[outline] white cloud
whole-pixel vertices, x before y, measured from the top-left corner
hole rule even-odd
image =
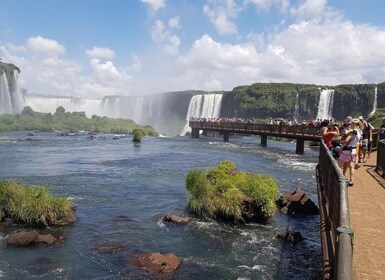
[[[167,36],[168,34],[162,21],[160,20],[156,20],[154,25],[152,29],[151,36],[154,42],[159,43],[163,42]]]
[[[272,9],[273,7],[277,7],[280,12],[283,13],[287,12],[289,8],[290,4],[290,1],[288,0],[244,0],[243,5],[253,4],[257,9],[268,11]]]
[[[327,18],[338,17],[340,14],[329,6],[327,4],[327,0],[305,0],[302,4],[295,8],[294,7],[290,9],[291,14],[302,20],[303,19],[314,19]]]
[[[163,52],[169,55],[178,55],[179,53],[179,49],[181,42],[180,38],[176,35],[174,35],[167,30],[161,20],[156,20],[151,33],[153,41],[163,46]]]
[[[93,47],[92,49],[86,50],[86,55],[91,58],[100,58],[113,59],[115,56],[115,52],[109,48],[101,47]]]
[[[177,29],[181,28],[180,24],[180,20],[179,16],[175,16],[177,17],[174,17],[170,19],[169,18],[168,24],[169,28],[173,29]]]
[[[38,37],[30,37],[27,41],[27,47],[32,51],[36,53],[39,53],[47,55],[57,55],[64,54],[65,52],[65,47],[61,45],[56,41],[51,39],[44,38],[40,36],[36,36]]]
[[[223,35],[236,34],[237,32],[237,26],[232,20],[238,16],[240,9],[234,0],[220,1],[222,0],[209,0],[209,4],[204,5],[203,11],[209,18],[212,23],[213,23],[219,34]]]
[[[141,2],[146,4],[150,6],[153,10],[157,11],[157,10],[165,7],[165,4],[166,0],[141,0]]]

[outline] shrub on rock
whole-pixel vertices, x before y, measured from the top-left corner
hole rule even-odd
[[[228,161],[224,161],[214,168],[207,171],[200,169],[191,170],[186,177],[186,183],[189,199],[189,209],[193,212],[204,218],[231,220],[235,222],[256,222],[266,220],[274,214],[276,210],[275,200],[279,193],[277,184],[274,178],[269,175],[238,171],[232,162]]]
[[[76,207],[73,203],[65,198],[55,198],[43,187],[30,187],[21,185],[13,181],[4,180],[0,182],[0,211],[4,211],[6,217],[9,218],[14,222],[18,222],[36,226],[48,226],[63,225],[75,222],[76,218],[75,211]]]

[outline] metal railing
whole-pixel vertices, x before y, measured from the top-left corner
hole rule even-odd
[[[379,140],[377,144],[378,144],[377,149],[377,158],[375,171],[385,179],[385,140]]]
[[[320,209],[322,254],[323,256],[323,279],[352,280],[353,232],[350,225],[347,184],[348,182],[346,178],[342,173],[340,168],[322,139],[320,146],[319,163],[316,169],[318,193],[318,197]]]
[[[229,122],[193,121],[189,121],[189,127],[204,130],[218,130],[229,131],[241,133],[257,133],[261,132],[266,133],[275,133],[291,135],[303,135],[310,136],[319,137],[320,133],[320,128],[315,126],[295,125],[291,126],[287,125],[275,125],[265,124],[251,123]]]

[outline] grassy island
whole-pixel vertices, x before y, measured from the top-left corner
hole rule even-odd
[[[85,112],[66,112],[64,108],[61,106],[57,108],[55,114],[47,113],[34,112],[31,107],[27,106],[22,110],[21,114],[12,115],[10,114],[6,114],[0,115],[0,131],[25,130],[54,131],[64,131],[77,132],[82,130],[92,132],[124,134],[129,134],[135,129],[140,129],[143,133],[143,135],[156,136],[159,135],[150,125],[142,126],[131,120],[125,119],[116,119],[94,115],[90,118],[87,118]]]
[[[276,209],[275,201],[279,193],[277,183],[274,178],[268,175],[237,171],[232,161],[224,161],[215,167],[206,171],[202,169],[195,169],[190,171],[186,177],[186,183],[189,199],[189,210],[204,218],[215,219],[221,219],[229,221],[240,222],[254,222],[265,221],[275,213]]]
[[[34,226],[50,226],[65,225],[73,222],[77,219],[74,213],[76,207],[73,203],[65,198],[55,198],[43,187],[33,187],[25,186],[13,181],[7,180],[0,180],[0,215],[11,220],[16,223],[22,223]]]

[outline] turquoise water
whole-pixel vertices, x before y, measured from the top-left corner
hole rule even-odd
[[[29,185],[45,185],[54,195],[67,197],[76,203],[78,220],[74,225],[58,228],[47,229],[51,233],[64,236],[64,242],[53,246],[37,246],[30,248],[17,248],[6,246],[6,240],[10,233],[24,227],[18,225],[0,224],[0,279],[148,279],[146,275],[129,266],[127,260],[134,254],[140,252],[174,253],[181,259],[182,265],[170,279],[321,279],[321,248],[319,234],[319,216],[295,218],[278,213],[265,225],[252,224],[231,226],[215,222],[206,222],[198,219],[186,226],[172,226],[162,223],[164,214],[173,213],[186,216],[187,194],[185,188],[185,176],[191,168],[210,168],[224,160],[232,160],[240,170],[272,174],[279,183],[280,192],[292,191],[297,187],[303,188],[313,201],[317,202],[315,174],[318,151],[306,148],[303,156],[294,154],[296,144],[270,141],[267,148],[259,147],[259,138],[249,137],[231,138],[228,145],[219,138],[192,139],[188,137],[170,138],[145,137],[140,145],[133,145],[130,137],[123,136],[113,141],[113,135],[96,135],[95,140],[88,140],[86,134],[74,136],[60,137],[53,133],[37,133],[33,136],[27,136],[27,132],[0,133],[0,178],[14,179]],[[306,239],[300,245],[291,247],[276,239],[276,235],[289,230],[299,230]],[[122,248],[112,251],[97,249],[105,243],[121,244]],[[21,141],[31,137],[35,141]]]

